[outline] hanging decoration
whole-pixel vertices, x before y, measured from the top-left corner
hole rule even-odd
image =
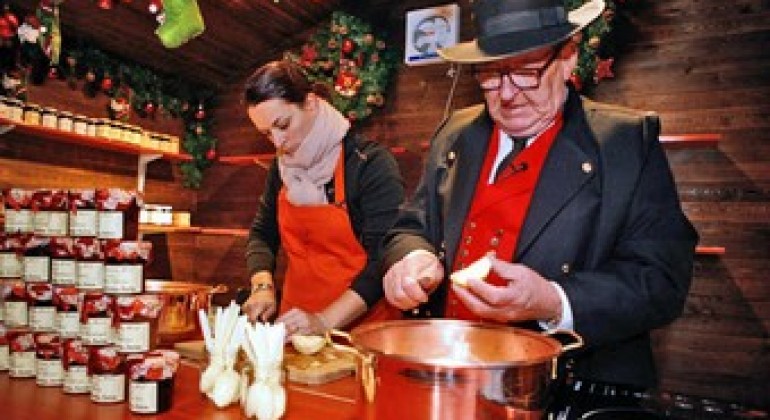
[[[374,109],[385,105],[385,92],[396,66],[397,58],[382,39],[376,36],[369,24],[354,16],[339,12],[334,12],[329,23],[321,26],[301,48],[298,52],[285,52],[285,58],[299,63],[305,70],[312,83],[320,82],[327,86],[331,95],[330,102],[352,122],[362,121],[371,115]]]
[[[163,14],[163,21],[156,31],[156,34],[166,48],[177,48],[187,42],[203,33],[205,29],[205,25],[196,0],[163,0],[162,4]]]

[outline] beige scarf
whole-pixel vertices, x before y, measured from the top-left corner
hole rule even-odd
[[[278,165],[281,178],[287,189],[287,198],[293,205],[306,206],[329,204],[325,193],[324,186],[332,179],[342,144],[342,140],[350,127],[350,122],[339,112],[325,100],[318,98],[318,112],[309,133],[302,141],[298,149],[291,155],[284,155],[278,158]]]

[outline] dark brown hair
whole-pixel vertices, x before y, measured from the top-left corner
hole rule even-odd
[[[271,99],[282,99],[288,102],[300,105],[304,104],[308,93],[312,92],[324,98],[328,96],[328,90],[321,84],[311,84],[300,66],[293,62],[286,60],[270,62],[260,67],[247,79],[244,89],[244,100],[247,106],[255,105]]]

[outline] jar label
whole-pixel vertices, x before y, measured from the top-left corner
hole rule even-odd
[[[119,352],[130,353],[146,352],[150,350],[150,326],[149,322],[121,322],[121,323],[118,329],[118,345],[120,349]]]
[[[42,126],[49,128],[53,128],[53,129],[57,128],[57,124],[58,118],[56,114],[50,113],[45,113],[42,117]]]
[[[100,345],[109,344],[112,336],[111,325],[111,318],[99,317],[101,318],[88,318],[86,324],[82,325],[81,332],[84,344],[89,345]]]
[[[91,262],[87,261],[77,261],[77,276],[78,278],[76,284],[79,289],[96,290],[101,290],[104,286],[104,262],[100,261]]]
[[[66,393],[77,394],[89,393],[91,388],[90,379],[88,375],[87,368],[84,366],[80,366],[70,365],[64,373],[63,391]]]
[[[125,375],[121,374],[101,374],[99,375],[93,375],[92,379],[91,400],[95,402],[109,403],[116,402],[122,402],[125,398]]]
[[[158,393],[158,387],[156,382],[144,382],[130,381],[129,392],[130,403],[129,407],[130,411],[137,413],[157,413],[158,409],[158,403],[157,399]]]
[[[98,219],[97,217],[98,213],[96,210],[86,209],[79,209],[75,212],[70,214],[70,223],[69,234],[70,236],[91,237],[97,236],[98,230]]]
[[[9,356],[9,347],[7,344],[4,344],[0,345],[0,371],[5,371],[9,370],[9,363],[10,365]]]
[[[26,282],[48,282],[50,279],[50,257],[46,256],[23,256],[23,277]]]
[[[98,213],[98,237],[102,239],[122,239],[123,235],[123,228],[124,224],[123,217],[123,212],[119,211],[102,211]]]
[[[51,259],[51,278],[53,284],[62,285],[68,285],[75,284],[76,280],[76,269],[77,265],[75,259]]]
[[[36,377],[36,383],[40,386],[61,386],[63,382],[63,367],[60,359],[52,360],[38,359],[36,363],[37,372]]]
[[[63,338],[77,338],[80,332],[80,321],[78,312],[56,312],[56,332]]]
[[[46,307],[39,307],[33,306],[29,308],[29,323],[33,331],[38,332],[54,331],[55,327],[55,317],[56,311],[54,306]]]
[[[108,265],[105,266],[105,283],[104,285],[105,293],[116,294],[128,294],[141,293],[143,284],[143,265]]]
[[[12,252],[0,252],[0,278],[17,278],[21,277],[22,269],[22,260],[18,257],[16,253]]]
[[[5,317],[4,317],[6,325],[10,327],[20,327],[28,325],[28,307],[27,302],[16,302],[6,301],[5,304]]]
[[[39,211],[34,213],[33,222],[33,230],[35,234],[46,236],[66,236],[68,231],[68,213],[65,211]]]
[[[34,351],[26,351],[22,352],[10,352],[10,376],[16,378],[30,378],[35,376],[36,370],[35,365],[36,357]]]
[[[33,230],[33,223],[31,210],[25,209],[21,209],[17,210],[13,209],[5,209],[5,232],[14,233],[31,233]]]

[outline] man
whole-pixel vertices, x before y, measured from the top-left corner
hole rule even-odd
[[[654,115],[591,102],[578,96],[566,83],[577,62],[577,48],[571,37],[603,12],[603,0],[593,0],[566,15],[562,0],[478,0],[473,6],[478,39],[439,51],[450,62],[471,64],[486,104],[456,111],[435,133],[422,178],[413,198],[403,207],[397,223],[384,239],[383,280],[387,300],[412,315],[506,322],[526,321],[541,328],[571,328],[586,340],[583,348],[564,357],[576,378],[648,388],[656,379],[648,331],[671,322],[681,311],[688,291],[697,234],[683,214],[667,160],[658,140],[659,120]],[[491,272],[486,279],[472,277],[464,288],[446,281],[448,272],[464,268],[485,255],[492,255]]]

